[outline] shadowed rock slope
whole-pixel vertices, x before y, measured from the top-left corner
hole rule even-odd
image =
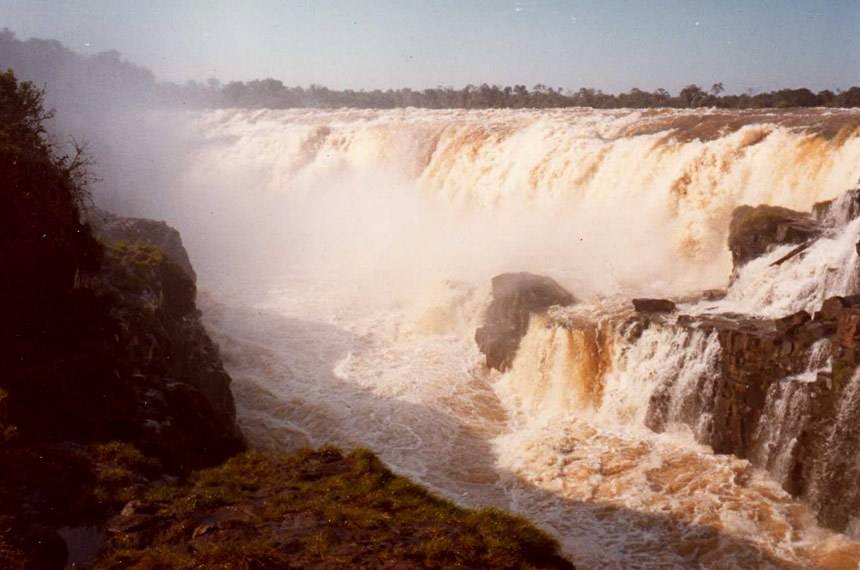
[[[99,482],[112,468],[120,481],[184,474],[193,469],[217,464],[245,447],[235,421],[235,406],[218,352],[202,327],[196,306],[194,276],[181,266],[188,257],[173,258],[147,241],[155,235],[141,223],[134,243],[114,241],[109,232],[96,236],[80,217],[87,195],[82,183],[86,163],[74,154],[65,155],[45,137],[41,91],[7,73],[0,74],[0,288],[0,460],[0,543],[0,553],[15,551],[23,567],[56,567],[64,562],[66,546],[56,532],[59,527],[93,523],[117,505]],[[112,440],[134,445],[152,458],[130,467],[118,464],[117,454],[102,447]],[[1,567],[19,566],[5,560]]]

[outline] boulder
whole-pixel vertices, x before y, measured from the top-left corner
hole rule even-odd
[[[512,363],[521,339],[527,332],[530,315],[534,313],[540,313],[555,305],[568,305],[574,302],[574,297],[554,280],[548,277],[523,272],[501,274],[492,278],[492,300],[485,315],[483,326],[477,329],[475,339],[481,351],[486,357],[487,366],[502,371],[509,369]]]
[[[644,313],[664,313],[673,312],[677,309],[675,303],[669,300],[663,299],[638,298],[632,300],[634,308],[637,312]]]
[[[812,215],[791,210],[783,207],[762,205],[754,207],[745,205],[734,209],[729,232],[728,246],[732,254],[734,271],[754,258],[759,257],[778,245],[791,244],[803,244],[818,237],[824,228]]]

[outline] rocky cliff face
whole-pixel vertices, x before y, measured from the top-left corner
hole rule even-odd
[[[713,336],[719,347],[717,359],[710,370],[699,375],[694,385],[687,388],[687,394],[697,394],[678,403],[673,379],[653,392],[646,422],[649,428],[662,432],[672,420],[691,425],[699,441],[712,447],[717,453],[733,453],[769,471],[789,492],[806,500],[818,514],[822,523],[839,530],[846,529],[860,510],[860,470],[853,459],[860,448],[860,438],[853,427],[860,418],[860,295],[828,297],[813,314],[803,310],[773,320],[735,314],[683,315],[675,319],[657,315],[635,315],[627,329],[639,335],[647,327],[672,327]],[[828,227],[849,222],[860,213],[860,192],[852,191],[841,198],[837,209],[832,202],[817,204],[811,215],[763,206],[756,208],[741,207],[735,212],[729,242],[736,264],[735,272],[743,264],[781,244],[809,244],[820,237]],[[797,248],[788,255],[801,255]]]
[[[90,283],[93,288],[115,300],[109,313],[118,325],[118,342],[123,354],[116,370],[118,377],[132,385],[132,405],[126,412],[124,423],[132,438],[144,450],[162,459],[169,466],[184,470],[215,464],[242,448],[242,440],[235,422],[235,407],[230,389],[230,378],[224,370],[217,349],[203,328],[195,302],[196,293],[195,276],[178,232],[162,222],[140,219],[119,218],[100,212],[94,225],[96,234],[106,245],[107,255],[101,273]]]
[[[218,463],[243,448],[229,385],[217,351],[202,326],[195,305],[194,275],[176,232],[161,223],[113,218],[101,222],[98,239],[82,220],[81,206],[87,200],[75,157],[64,157],[44,136],[40,93],[31,85],[18,83],[12,73],[0,74],[0,298],[0,567],[60,567],[65,557],[65,544],[56,529],[90,523],[104,516],[121,499],[110,490],[119,481],[121,487],[165,474],[181,475],[191,469]],[[151,455],[147,460],[132,445]]]
[[[650,395],[643,413],[645,425],[658,433],[685,423],[699,442],[711,446],[715,452],[737,455],[770,472],[786,490],[808,502],[823,523],[840,531],[858,524],[860,509],[860,467],[855,460],[860,444],[860,322],[860,262],[849,240],[847,256],[822,256],[823,248],[844,247],[841,243],[855,235],[856,219],[860,213],[860,190],[854,190],[831,202],[817,203],[810,214],[767,206],[741,207],[734,212],[728,244],[734,258],[733,287],[747,287],[750,281],[738,281],[746,265],[766,255],[779,258],[757,266],[769,270],[758,274],[757,280],[813,274],[823,282],[804,282],[803,287],[772,288],[769,295],[802,294],[807,309],[769,319],[760,313],[738,314],[735,300],[748,293],[706,291],[693,299],[632,299],[632,306],[599,315],[601,326],[609,326],[614,341],[601,348],[600,358],[613,351],[633,351],[639,359],[658,358],[648,347],[654,338],[664,339],[673,353],[664,361],[639,362],[649,369],[660,368],[658,379],[641,378],[644,393]],[[475,336],[490,365],[504,370],[512,361],[527,323],[528,305],[510,300],[516,296],[496,295],[494,282],[494,297],[484,325]],[[573,316],[559,313],[552,325],[581,331],[597,325],[580,322],[588,312],[579,311]],[[585,381],[598,392],[607,372],[599,368]],[[552,296],[532,310],[542,311],[551,300],[563,305],[563,299]],[[803,272],[779,272],[793,263],[802,264]],[[595,354],[571,356],[578,364],[595,358]],[[773,256],[774,248],[787,246],[783,255]],[[823,294],[838,288],[842,295]],[[816,262],[828,264],[826,269],[814,266]]]
[[[35,330],[13,320],[4,332],[12,338],[4,350],[6,374],[0,380],[2,412],[0,430],[5,434],[0,444],[0,520],[15,532],[8,537],[0,533],[0,551],[7,537],[20,558],[20,565],[0,557],[12,567],[62,567],[67,548],[56,529],[92,524],[122,505],[124,491],[168,475],[181,475],[197,468],[215,465],[245,448],[237,426],[229,376],[224,371],[218,351],[203,328],[195,303],[196,289],[193,275],[147,239],[158,244],[165,234],[176,236],[171,248],[187,263],[187,257],[175,230],[154,221],[113,219],[126,230],[133,230],[136,242],[115,241],[110,229],[100,228],[101,260],[98,270],[77,271],[66,284],[69,291],[51,306],[53,311],[40,314]],[[126,441],[149,456],[129,465],[102,449],[107,441]],[[15,308],[26,319],[28,305]],[[131,446],[128,453],[140,454]]]
[[[700,442],[709,445],[718,453],[731,453],[747,459],[770,472],[789,492],[806,500],[815,509],[823,523],[843,531],[860,509],[860,473],[853,458],[860,447],[860,438],[852,427],[860,418],[860,381],[857,374],[860,361],[860,297],[831,297],[813,317],[803,312],[772,321],[734,317],[682,318],[674,323],[639,320],[639,330],[649,327],[681,327],[714,335],[719,345],[719,357],[713,374],[703,373],[687,391],[698,396],[687,398],[679,409],[673,398],[674,379],[657,389],[651,397],[646,424],[655,431],[663,431],[671,421],[680,421],[691,426]]]

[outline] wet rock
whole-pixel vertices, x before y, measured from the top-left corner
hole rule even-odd
[[[755,207],[745,205],[735,209],[732,216],[728,242],[729,248],[732,253],[734,270],[755,258],[764,254],[775,246],[786,244],[802,244],[819,236],[823,230],[822,226],[812,215],[780,207],[763,205]]]
[[[641,298],[637,299],[633,299],[632,301],[635,311],[642,313],[664,313],[673,312],[676,310],[676,306],[674,302],[664,299],[654,299]]]
[[[823,303],[820,310],[815,315],[815,319],[833,320],[837,319],[842,310],[847,306],[843,297],[839,296],[827,298]]]
[[[796,313],[782,318],[775,319],[774,322],[776,329],[779,333],[785,334],[790,332],[810,321],[812,317],[805,311],[800,311]]]
[[[814,324],[807,312],[799,313],[774,321],[733,314],[701,316],[680,315],[675,326],[715,335],[721,349],[712,380],[706,382],[706,374],[700,379],[703,384],[696,389],[704,397],[694,398],[698,410],[688,410],[685,420],[697,429],[700,442],[712,446],[716,452],[748,457],[754,445],[754,438],[770,386],[788,376],[805,371],[809,349],[820,336],[820,332],[805,331]],[[668,421],[670,387],[655,391],[649,406],[648,426],[658,431],[664,428]],[[702,418],[707,418],[707,426],[700,425]]]
[[[501,274],[492,278],[492,295],[493,299],[486,312],[483,325],[476,330],[475,339],[481,351],[486,357],[487,366],[502,371],[509,369],[512,363],[521,339],[527,332],[530,314],[542,312],[554,305],[568,305],[574,302],[574,297],[554,280],[548,277],[523,272]]]
[[[852,459],[860,448],[860,434],[855,427],[860,420],[860,398],[855,387],[860,366],[860,296],[828,297],[813,317],[804,311],[773,320],[737,315],[681,316],[673,323],[663,325],[716,334],[720,349],[711,382],[704,373],[694,388],[698,397],[688,400],[696,409],[679,418],[668,416],[676,408],[671,385],[659,386],[653,393],[646,420],[648,426],[657,431],[665,429],[671,419],[689,424],[700,442],[709,445],[718,453],[728,453],[751,460],[756,466],[773,471],[786,490],[808,502],[822,523],[837,530],[845,530],[860,507],[860,469]],[[832,369],[815,372],[814,365],[822,365],[829,358]],[[816,364],[810,361],[813,352],[824,350]],[[791,399],[780,404],[779,398]]]
[[[853,189],[845,192],[837,198],[833,200],[819,202],[813,205],[812,212],[815,219],[821,223],[831,225],[835,223],[844,223],[860,216],[860,189]]]

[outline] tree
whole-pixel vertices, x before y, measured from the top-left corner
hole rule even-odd
[[[680,91],[679,96],[682,105],[686,107],[696,107],[705,99],[706,94],[698,85],[690,84],[685,87]]]

